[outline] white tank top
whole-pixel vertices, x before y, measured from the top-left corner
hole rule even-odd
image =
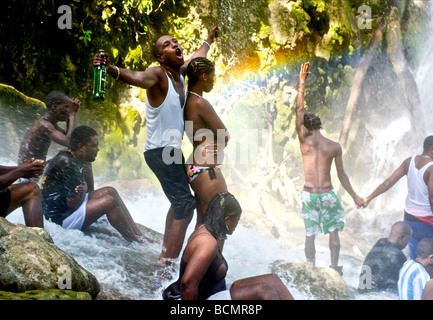
[[[184,131],[184,111],[185,103],[181,107],[179,96],[175,89],[171,80],[166,72],[168,83],[168,91],[165,99],[159,107],[152,107],[149,103],[146,91],[146,115],[147,137],[144,151],[170,146],[180,149],[182,144],[182,140]],[[185,78],[181,75],[180,77],[185,88]],[[183,94],[186,95],[186,90],[183,90]],[[186,96],[184,100],[186,103]]]
[[[424,181],[423,176],[428,167],[433,166],[433,162],[428,163],[418,170],[415,166],[415,156],[413,156],[410,162],[407,175],[407,181],[408,193],[406,199],[405,208],[406,212],[419,217],[433,216],[430,205],[428,193],[428,188]]]

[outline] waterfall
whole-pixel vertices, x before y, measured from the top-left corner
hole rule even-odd
[[[155,244],[146,246],[128,243],[110,226],[102,218],[94,228],[113,230],[111,234],[100,232],[95,236],[90,233],[78,231],[67,231],[50,222],[45,221],[45,227],[52,237],[56,245],[68,253],[85,268],[96,276],[100,282],[102,290],[109,295],[126,299],[147,300],[161,299],[162,288],[151,288],[157,277],[157,272],[142,269],[148,252],[158,256],[161,247]],[[339,260],[344,272],[343,278],[351,291],[350,299],[396,299],[396,297],[388,294],[359,295],[356,291],[360,269],[367,250],[380,238],[387,236],[394,221],[401,220],[406,190],[405,182],[403,178],[387,195],[377,199],[364,211],[351,208],[346,209],[347,221],[345,232],[358,239],[358,243],[349,245],[342,241],[342,253]],[[283,247],[275,240],[264,235],[257,230],[243,226],[242,221],[233,235],[229,236],[224,247],[224,253],[229,265],[227,281],[232,282],[240,278],[253,276],[270,272],[270,264],[278,259],[294,262],[304,262],[305,258],[303,245],[295,244]],[[370,150],[364,150],[372,155],[375,166],[371,169],[369,177],[365,177],[365,187],[360,195],[367,196],[386,176],[383,169],[386,161],[388,167],[395,169],[404,159],[395,156],[395,151],[405,133],[412,129],[404,112],[398,118],[385,120],[381,127],[374,128],[375,135]],[[164,232],[165,217],[169,207],[168,201],[162,193],[152,193],[143,187],[139,192],[139,196],[131,196],[127,190],[118,190],[135,221],[161,233]],[[418,86],[424,112],[422,116],[429,124],[433,118],[433,64],[431,59],[433,51],[433,23],[430,22],[426,40],[419,58],[419,67],[414,72]],[[224,99],[215,98],[218,92],[209,98],[220,104],[234,103],[247,91],[256,89],[248,83],[241,84],[239,80],[235,94],[224,91]],[[323,235],[317,238],[317,254],[316,259],[318,267],[326,267],[330,264],[329,249],[327,243],[328,237]],[[12,222],[24,223],[22,211],[16,210],[6,218]],[[295,299],[310,299],[310,297],[287,284]],[[1,165],[15,165],[15,155],[1,159]],[[407,146],[407,152],[417,152],[422,143],[421,138],[419,146]],[[386,86],[393,86],[393,83],[384,83],[381,89],[387,91]],[[191,233],[194,225],[194,220],[187,231],[187,236]],[[429,126],[425,134],[433,134],[433,127]],[[426,7],[431,11],[433,6],[427,2]],[[167,281],[163,286],[171,282]]]

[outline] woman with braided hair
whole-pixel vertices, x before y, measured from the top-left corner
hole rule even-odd
[[[163,293],[163,300],[293,300],[293,296],[281,280],[276,274],[264,274],[237,280],[230,284],[225,282],[228,269],[228,265],[222,253],[221,242],[234,232],[241,216],[242,210],[236,198],[228,192],[221,192],[216,194],[210,202],[203,217],[203,224],[196,228],[189,238],[181,259],[179,275],[178,280],[166,288]]]
[[[197,201],[197,227],[202,224],[202,217],[210,201],[217,193],[227,191],[227,185],[221,171],[221,166],[223,159],[223,150],[226,146],[229,139],[229,134],[224,124],[221,120],[211,104],[203,97],[203,92],[210,92],[214,86],[215,70],[214,66],[210,60],[199,56],[198,58],[192,59],[187,68],[188,86],[188,94],[185,109],[185,131],[193,145],[193,151],[187,162],[186,169],[189,182],[191,187],[195,193]]]

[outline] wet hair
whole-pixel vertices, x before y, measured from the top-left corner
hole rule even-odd
[[[187,70],[188,81],[189,85],[193,85],[197,83],[198,80],[200,75],[205,74],[210,74],[213,70],[214,72],[215,68],[212,62],[207,59],[203,57],[199,57],[192,59],[188,65]]]
[[[214,197],[210,202],[206,211],[203,217],[203,222],[207,230],[217,239],[227,239],[227,228],[225,222],[225,217],[234,217],[242,214],[242,210],[239,203],[235,197],[231,193],[227,192],[221,192],[214,196]]]
[[[425,138],[423,145],[424,151],[428,151],[432,149],[433,147],[433,136],[429,136]]]
[[[57,90],[53,90],[46,96],[45,101],[46,106],[47,110],[49,110],[55,105],[57,105],[66,101],[64,100],[69,100],[69,97],[63,92]]]
[[[81,144],[85,145],[90,142],[90,141],[92,137],[97,135],[97,132],[92,128],[88,126],[77,126],[72,133],[70,138],[69,147],[72,151],[76,151],[78,148],[78,146],[81,142]]]
[[[308,112],[304,114],[304,125],[307,129],[311,131],[315,130],[320,129],[322,128],[322,124],[320,118],[313,113],[310,113]]]
[[[420,241],[419,242],[416,249],[417,255],[418,258],[425,259],[430,255],[433,254],[433,239],[431,238],[425,238]]]

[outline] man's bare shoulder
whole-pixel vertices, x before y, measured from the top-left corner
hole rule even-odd
[[[32,125],[29,130],[30,131],[33,133],[37,133],[39,132],[43,133],[51,131],[55,129],[56,129],[56,125],[51,122],[41,117],[42,118],[37,119]]]

